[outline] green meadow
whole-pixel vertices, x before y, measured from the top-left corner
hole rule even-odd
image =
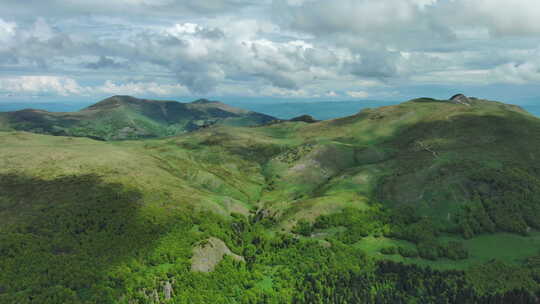
[[[114,120],[116,127],[101,119],[89,120],[93,131],[55,136],[21,131],[0,114],[0,230],[0,303],[535,303],[540,295],[540,150],[540,120],[517,107],[494,101],[471,99],[469,105],[423,98],[393,106],[365,110],[353,116],[321,122],[260,121],[250,126],[225,120],[185,132],[152,132],[154,138],[129,137],[113,141],[131,114]],[[154,104],[148,111],[138,111],[142,121],[155,114]],[[145,107],[144,101],[137,101],[137,107]],[[98,104],[101,111],[111,105]],[[492,280],[494,272],[502,279]]]

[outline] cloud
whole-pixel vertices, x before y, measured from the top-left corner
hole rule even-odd
[[[487,29],[494,36],[512,36],[535,35],[540,33],[540,2],[533,0],[515,0],[511,1],[497,0],[456,0],[449,2],[440,1],[441,3],[436,9],[437,16],[450,26],[457,27],[482,27]],[[449,15],[450,9],[460,13],[458,14]]]
[[[71,17],[92,14],[96,15],[115,16],[126,17],[124,16],[141,17],[160,17],[177,18],[180,13],[183,16],[194,16],[235,12],[245,7],[252,6],[260,2],[253,0],[207,0],[203,1],[193,0],[185,0],[181,1],[171,0],[117,0],[113,1],[105,0],[79,0],[75,1],[65,0],[50,0],[46,1],[30,0],[26,1],[12,0],[2,0],[2,9],[4,14],[21,18],[26,18],[30,15],[48,17]]]
[[[406,87],[415,87],[428,84],[474,85],[507,84],[538,84],[538,42],[535,38],[540,32],[540,4],[535,0],[504,1],[500,0],[273,0],[212,0],[208,1],[136,0],[26,1],[4,0],[0,14],[0,69],[2,73],[2,90],[20,94],[95,95],[113,93],[166,95],[270,96],[275,97],[310,98],[383,96],[385,91],[407,91]]]
[[[285,0],[275,0],[274,9],[280,13],[280,22],[299,31],[310,33],[318,37],[333,35],[341,36],[358,35],[360,40],[366,39],[367,44],[379,43],[383,42],[395,45],[409,45],[408,42],[418,43],[422,41],[427,42],[456,39],[456,35],[459,31],[468,30],[486,29],[493,37],[533,35],[540,33],[540,2],[533,0],[517,0],[513,1],[497,0],[385,0],[374,1],[366,0],[340,0],[328,1],[320,0],[292,2]]]
[[[84,65],[86,68],[91,69],[97,70],[100,69],[117,69],[125,67],[125,65],[117,62],[114,60],[106,56],[100,56],[100,57],[97,62],[91,62]]]
[[[537,83],[540,82],[540,60],[535,60],[537,61],[532,61],[520,63],[508,63],[498,66],[491,71],[490,75],[494,80],[494,82],[506,83],[521,84]]]
[[[35,95],[59,95],[64,96],[85,94],[86,89],[80,86],[75,79],[65,77],[49,76],[19,76],[21,77],[7,78],[0,78],[0,90],[8,93],[26,95],[30,94]]]
[[[187,88],[178,84],[159,84],[155,82],[136,82],[116,83],[107,79],[104,84],[96,86],[82,86],[74,79],[65,77],[53,76],[21,76],[10,78],[0,78],[0,92],[7,94],[22,96],[78,96],[82,95],[86,96],[107,95],[132,95],[167,96],[185,96],[190,95]]]
[[[350,66],[351,73],[355,75],[371,78],[385,78],[397,76],[398,72],[398,64],[401,58],[401,54],[399,52],[383,51],[367,51],[357,57],[358,59],[353,62]]]
[[[185,37],[185,35],[191,35],[199,38],[213,40],[217,40],[225,37],[224,33],[220,29],[216,28],[203,27],[203,26],[193,23],[189,23],[178,24],[168,29],[167,28],[167,33],[179,38]]]
[[[340,96],[339,94],[334,91],[330,91],[326,92],[325,96],[330,97],[336,97]]]
[[[280,18],[281,23],[296,30],[309,33],[318,37],[326,37],[337,40],[342,39],[343,43],[369,48],[382,43],[403,44],[408,45],[411,41],[426,40],[454,39],[453,33],[444,26],[438,23],[436,19],[430,18],[429,13],[430,9],[424,9],[426,5],[437,3],[433,1],[403,0],[381,0],[377,1],[363,0],[306,1],[292,5],[284,0],[275,0],[274,9],[282,14]],[[352,35],[355,39],[349,39]]]
[[[0,18],[0,42],[5,43],[6,43],[15,36],[16,23],[12,22],[7,22]]]
[[[189,91],[186,87],[176,84],[159,84],[155,82],[133,82],[118,84],[111,81],[106,81],[104,85],[98,87],[93,89],[95,91],[101,93],[112,95],[143,95],[166,96],[184,96],[189,95]]]
[[[364,91],[346,91],[347,95],[354,98],[359,98],[361,99],[369,97],[371,95],[368,92]]]

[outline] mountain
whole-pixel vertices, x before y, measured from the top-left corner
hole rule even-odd
[[[290,119],[290,121],[302,121],[308,123],[313,123],[318,121],[313,117],[310,115],[301,115]]]
[[[105,140],[113,140],[147,138],[171,136],[213,125],[251,126],[263,124],[276,119],[272,117],[258,113],[235,108],[219,102],[202,99],[189,103],[181,103],[174,101],[164,101],[141,99],[128,96],[113,96],[77,112],[51,112],[29,109],[12,112],[0,113],[0,128],[26,131],[45,134],[86,137]]]
[[[446,100],[419,98],[396,105],[363,110],[352,116],[323,121],[282,121],[250,128],[222,124],[173,137],[113,142],[10,131],[0,133],[0,303],[446,303],[538,303],[540,292],[540,119],[513,105],[458,95]],[[119,108],[114,100],[80,112]],[[213,105],[200,100],[195,106]]]

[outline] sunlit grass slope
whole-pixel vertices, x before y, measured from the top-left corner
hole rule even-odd
[[[540,279],[538,230],[540,226],[540,120],[512,105],[470,98],[467,104],[423,98],[388,107],[368,109],[349,117],[313,123],[281,122],[255,127],[217,124],[175,137],[107,142],[87,138],[43,135],[12,131],[0,131],[0,303],[346,303],[431,303],[437,299],[452,303],[489,303],[519,299],[533,303]],[[192,249],[206,245],[210,236],[224,241],[233,254],[242,256],[244,263],[227,255],[210,274],[191,272]],[[490,281],[491,273],[500,273],[506,280]],[[166,299],[165,285],[174,289],[171,299]],[[118,107],[107,103],[97,108],[111,107],[113,113]],[[146,118],[159,114],[143,111]]]
[[[266,123],[276,119],[270,116],[232,107],[219,102],[202,99],[189,103],[182,103],[174,101],[165,101],[140,99],[129,96],[112,96],[80,111],[63,113],[28,109],[19,111],[0,113],[0,129],[11,129],[46,134],[71,136],[88,137],[101,140],[119,140],[163,137],[181,134],[211,125],[252,126]]]

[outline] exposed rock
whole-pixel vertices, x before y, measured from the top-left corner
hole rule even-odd
[[[159,304],[160,302],[159,296],[157,290],[154,289],[148,290],[145,288],[143,288],[141,292],[143,296],[146,300],[145,303],[152,303]]]
[[[230,250],[223,241],[217,238],[212,237],[208,239],[201,242],[193,248],[193,255],[192,260],[191,271],[198,272],[211,272],[223,258],[224,255],[229,255],[235,260],[245,262],[245,259],[241,256],[234,254]]]
[[[311,152],[315,147],[315,145],[311,143],[307,143],[299,146],[295,148],[287,150],[288,151],[283,152],[275,157],[275,160],[286,163],[290,165],[299,160],[303,157]]]
[[[462,94],[456,94],[450,98],[450,101],[454,103],[463,104],[469,106],[471,105],[471,102],[469,98]]]
[[[157,290],[152,290],[151,295],[150,294],[149,299],[150,303],[160,303],[159,296]]]
[[[163,292],[165,301],[166,300],[170,300],[172,298],[173,290],[171,282],[167,281],[166,281],[163,287]]]
[[[297,121],[299,122],[314,123],[319,121],[315,119],[315,118],[310,115],[300,115],[302,116],[295,117],[291,119],[290,120],[290,121],[297,122]]]

